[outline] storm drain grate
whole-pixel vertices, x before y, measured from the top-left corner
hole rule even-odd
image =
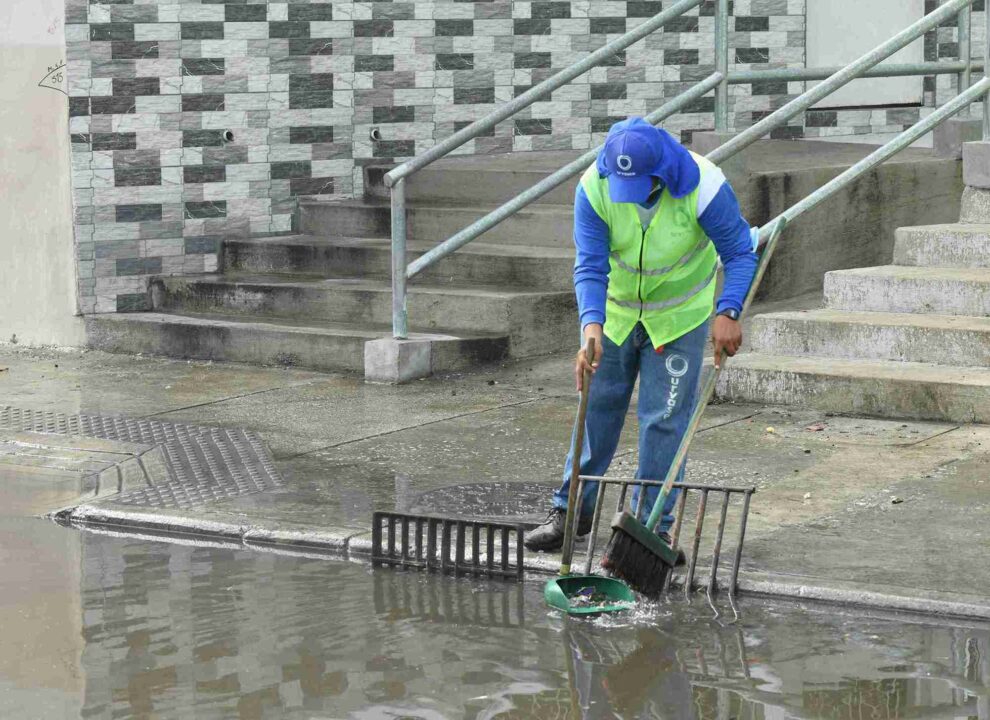
[[[261,438],[250,431],[170,423],[156,420],[115,416],[75,415],[0,406],[0,428],[88,437],[161,446],[169,473],[166,481],[122,493],[113,497],[114,502],[127,505],[163,508],[191,509],[213,502],[281,488],[283,483]]]
[[[520,580],[523,576],[523,526],[376,511],[373,515],[372,538],[372,558],[374,563],[437,571],[446,573],[478,575]]]

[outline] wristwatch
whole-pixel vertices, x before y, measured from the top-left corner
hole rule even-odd
[[[725,309],[716,314],[723,316],[726,316],[737,322],[740,316],[740,312],[732,308],[725,308]]]

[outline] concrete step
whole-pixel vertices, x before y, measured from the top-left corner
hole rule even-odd
[[[900,228],[895,231],[894,265],[945,267],[990,267],[990,224],[957,224],[948,224]]]
[[[391,242],[387,239],[341,238],[332,239],[303,235],[230,240],[224,244],[224,271],[251,273],[297,273],[326,276],[388,279],[391,272]],[[418,282],[440,285],[476,283],[521,288],[526,287],[550,290],[568,290],[572,288],[573,249],[538,246],[514,246],[494,245],[477,242],[470,244],[422,272],[417,278]],[[433,246],[415,240],[408,247],[407,254],[410,261],[420,256]]]
[[[952,367],[931,364],[820,358],[747,353],[728,360],[719,382],[718,391],[720,398],[733,401],[804,406],[835,413],[965,423],[990,423],[990,368]]]
[[[319,237],[343,238],[350,237],[391,237],[391,217],[389,205],[383,201],[366,199],[362,200],[318,201],[302,201],[298,213],[298,229],[302,233]],[[573,207],[564,205],[535,205],[526,208],[478,238],[477,242],[496,244],[573,248]],[[473,205],[459,206],[448,201],[434,206],[422,205],[410,205],[407,209],[407,239],[427,242],[433,247],[488,213],[495,206]]]
[[[408,201],[471,203],[499,205],[529,188],[567,163],[577,158],[583,151],[549,151],[473,156],[448,157],[429,166],[408,178],[406,193]],[[389,198],[390,192],[381,179],[391,167],[370,167],[366,172],[366,191],[371,197]],[[536,201],[536,204],[572,204],[579,176],[570,180]]]
[[[86,316],[89,347],[115,353],[140,353],[190,359],[245,362],[266,365],[294,366],[322,371],[364,372],[364,346],[366,342],[391,335],[390,327],[321,322],[310,320],[295,322],[285,319],[266,322],[219,314],[130,313]],[[508,337],[492,335],[452,335],[411,332],[410,339],[430,340],[431,362],[434,372],[462,370],[503,359],[508,351]]]
[[[822,309],[802,312],[781,312],[754,316],[749,336],[750,347],[754,352],[788,356],[807,355],[830,358],[883,360],[930,363],[953,366],[977,366],[990,367],[990,319],[961,316],[863,312]]]
[[[966,223],[982,224],[990,223],[990,190],[965,185],[962,196],[960,210],[960,223]]]
[[[824,292],[826,306],[834,309],[902,313],[924,313],[983,317],[990,316],[990,271],[982,268],[951,268],[896,266],[895,265],[832,271],[825,275]]]
[[[389,326],[392,318],[391,289],[387,282],[362,279],[304,279],[292,276],[227,274],[211,276],[170,277],[157,280],[153,290],[155,309],[169,312],[218,313],[325,321]],[[516,357],[543,354],[572,347],[576,343],[577,313],[573,291],[528,292],[476,285],[467,287],[420,285],[412,284],[408,299],[410,322],[423,330],[455,334],[462,332],[507,335],[510,339],[510,353]]]

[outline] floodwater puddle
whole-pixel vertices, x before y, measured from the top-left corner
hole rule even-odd
[[[715,622],[704,599],[687,606],[682,599],[640,608],[635,613],[585,620],[566,618],[544,606],[541,579],[520,584],[425,575],[318,557],[295,557],[242,548],[156,542],[63,528],[37,518],[0,518],[0,628],[0,718],[534,718],[857,718],[990,718],[990,635],[986,628],[948,622],[937,624],[851,611],[744,600],[739,623]]]
[[[321,556],[291,555],[186,537],[163,540],[125,536],[109,529],[80,531],[32,516],[58,506],[76,491],[77,476],[6,468],[0,510],[0,719],[178,718],[409,719],[683,718],[721,720],[796,718],[976,718],[990,720],[990,631],[987,627],[743,599],[737,623],[726,612],[716,620],[704,599],[642,604],[633,612],[586,619],[565,617],[543,604],[543,577],[512,583],[393,570]],[[466,485],[462,492],[512,514],[504,488]],[[425,496],[422,501],[448,502],[449,496]]]

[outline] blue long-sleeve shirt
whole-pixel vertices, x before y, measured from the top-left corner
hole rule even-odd
[[[698,220],[700,226],[713,243],[724,265],[724,280],[722,294],[717,304],[717,313],[729,307],[740,312],[758,263],[754,242],[750,227],[741,214],[737,198],[720,170],[712,170],[703,176],[698,195]],[[609,229],[603,218],[595,211],[580,184],[576,192],[574,218],[574,236],[576,251],[574,282],[582,328],[590,323],[604,323],[609,271]]]

